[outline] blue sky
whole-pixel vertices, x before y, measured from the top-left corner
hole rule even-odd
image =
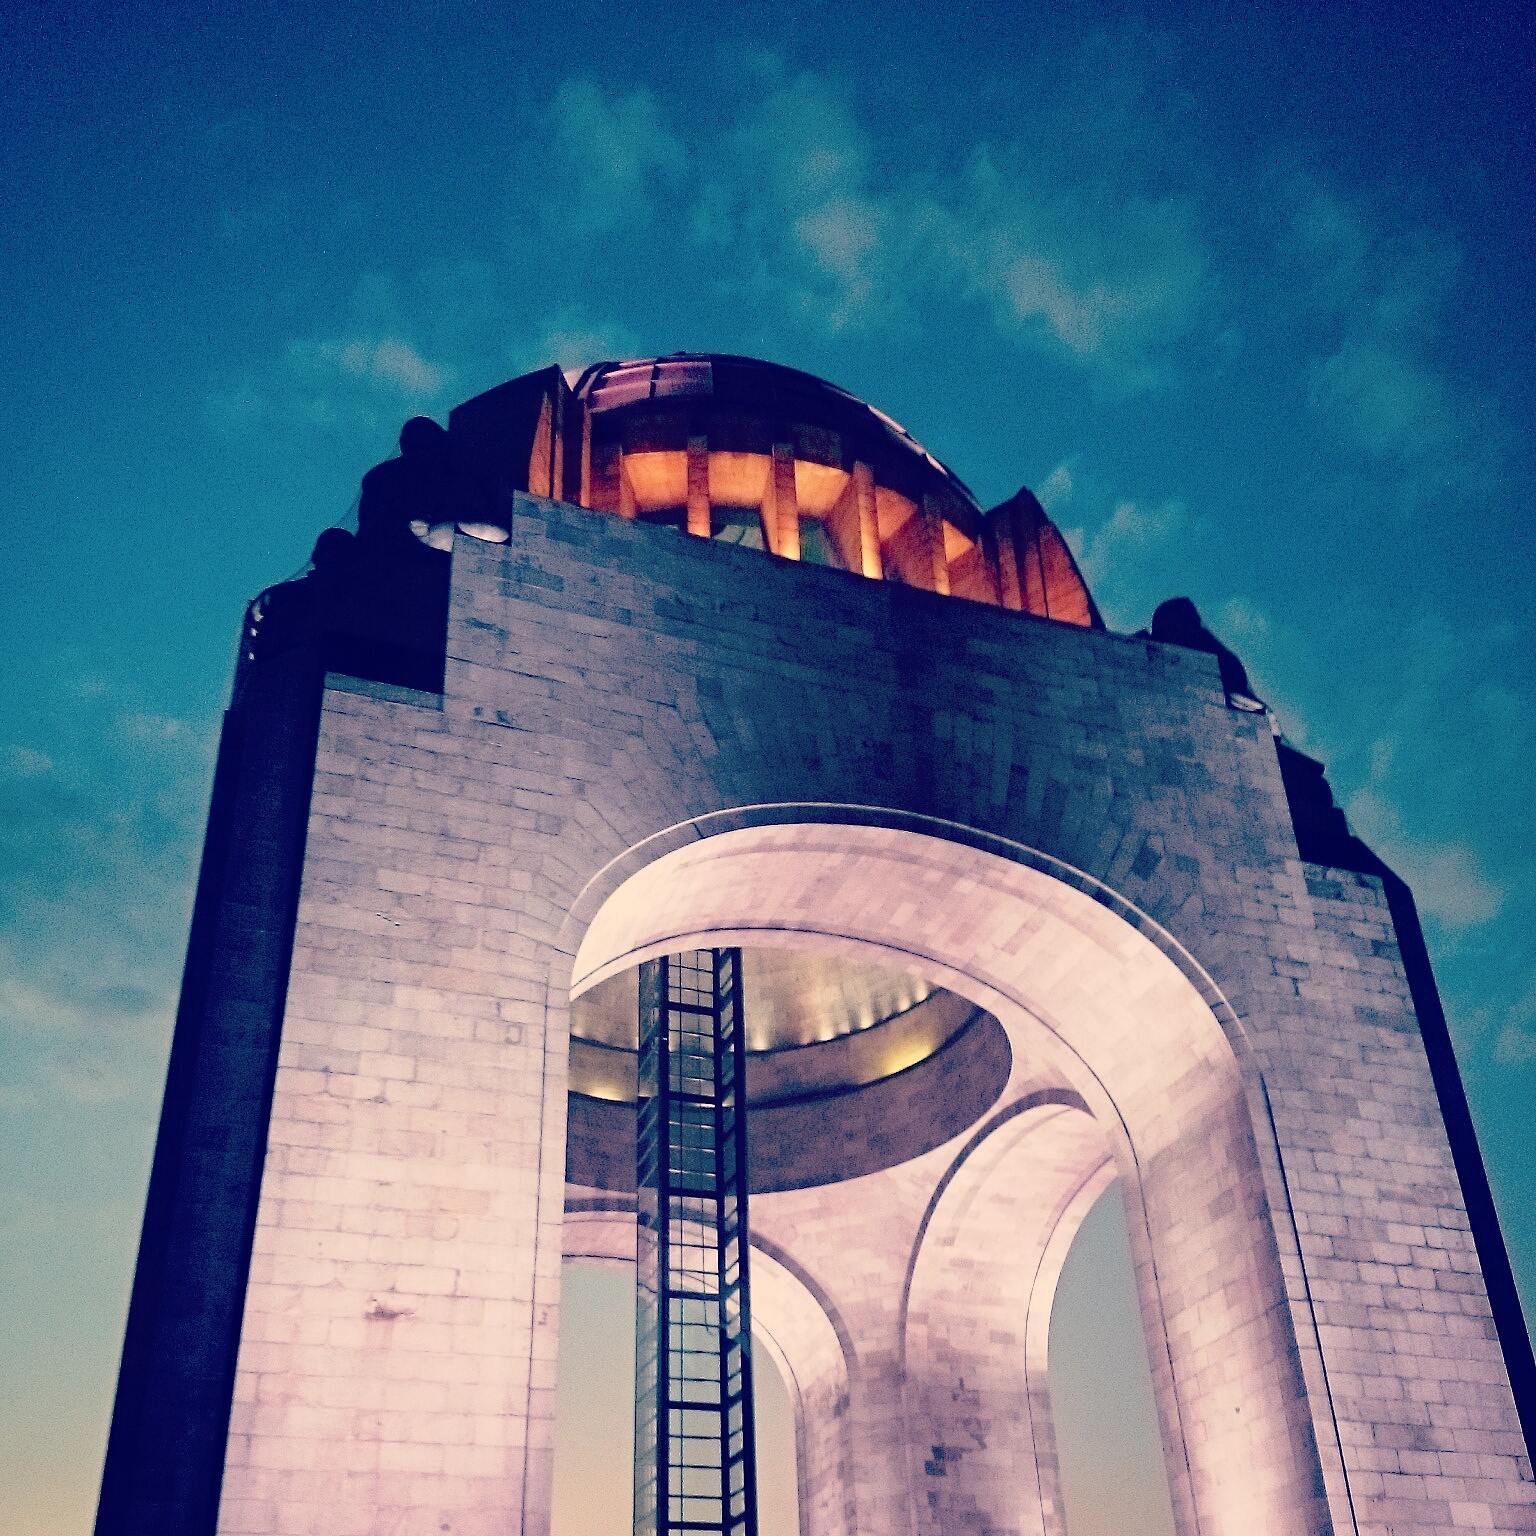
[[[1527,1303],[1535,1303],[1536,966],[1533,451],[1531,23],[1514,12],[1401,5],[1315,11],[848,4],[588,8],[394,4],[361,9],[17,6],[0,24],[4,484],[9,548],[0,623],[0,1271],[15,1327],[0,1331],[0,1378],[18,1384],[0,1434],[0,1479],[47,1533],[85,1529],[110,1398],[217,728],[243,600],[301,565],[318,529],[347,515],[362,471],[390,452],[398,426],[536,365],[695,347],[760,354],[828,376],[895,415],[990,502],[1030,483],[1069,533],[1112,625],[1139,627],[1160,598],[1186,591],[1244,660],[1292,738],[1323,759],[1355,825],[1415,886]]]

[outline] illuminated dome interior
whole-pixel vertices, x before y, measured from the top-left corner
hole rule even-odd
[[[930,586],[941,569],[950,590],[967,589],[976,582],[982,513],[967,487],[892,420],[838,388],[788,368],[736,357],[686,355],[669,358],[593,365],[575,385],[593,418],[588,504],[769,550],[776,554],[881,576],[887,564],[910,585]],[[876,538],[861,539],[859,498],[870,501]]]
[[[970,1022],[977,1011],[970,1003],[912,973],[815,951],[750,949],[743,952],[743,996],[750,1099],[760,1101],[798,1093],[862,1085],[899,1072],[932,1055]],[[571,1090],[610,1100],[634,1098],[638,1029],[637,974],[629,970],[604,981],[572,1001]]]
[[[1008,1079],[1011,1057],[1004,1032],[991,1013],[916,974],[822,950],[751,947],[742,951],[747,1100],[753,1108],[754,1188],[792,1188],[841,1180],[905,1161],[971,1126],[996,1100]],[[638,973],[630,968],[600,982],[572,1000],[569,1075],[568,1179],[588,1189],[633,1189],[638,1056]]]
[[[864,576],[1081,625],[1101,622],[1062,536],[1027,489],[992,510],[983,510],[965,483],[887,415],[828,382],[778,364],[727,355],[688,353],[656,358],[595,363],[570,383],[557,367],[511,381],[453,409],[447,437],[475,509],[443,503],[443,512],[421,518],[419,536],[436,548],[450,548],[456,528],[487,539],[506,538],[508,494],[520,490],[633,520],[672,526],[693,536],[757,548],[779,558],[834,567]]]

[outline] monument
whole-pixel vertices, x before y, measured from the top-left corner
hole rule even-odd
[[[1410,893],[1344,824],[1321,767],[1286,744],[1234,656],[1176,599],[1139,635],[1109,633],[1062,537],[1027,490],[991,510],[890,418],[829,384],[763,361],[687,355],[528,374],[402,433],[402,454],[364,477],[356,530],[322,534],[309,572],[251,605],[222,740],[97,1524],[100,1536],[545,1536],[564,1260],[590,1258],[637,1266],[637,1532],[752,1530],[751,1334],[793,1382],[803,1536],[1060,1535],[1064,1526],[1050,1416],[1047,1334],[1056,1278],[1079,1221],[1111,1179],[1121,1180],[1174,1515],[1180,1536],[1393,1536],[1536,1530],[1529,1452],[1536,1372]]]

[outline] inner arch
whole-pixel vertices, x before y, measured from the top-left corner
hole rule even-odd
[[[844,1421],[849,1389],[849,1350],[835,1317],[786,1256],[754,1240],[751,1264],[754,1337],[773,1363],[787,1395],[794,1445],[799,1536],[857,1536],[854,1463]],[[610,1267],[623,1273],[632,1315],[636,1237],[634,1201],[605,1196],[569,1198],[564,1221],[564,1257],[567,1265]],[[772,1435],[759,1445],[759,1457],[772,1452]]]
[[[1076,1230],[1059,1276],[1051,1318],[1048,1356],[1052,1422],[1056,1430],[1061,1490],[1068,1536],[1170,1536],[1174,1530],[1147,1360],[1146,1340],[1136,1299],[1122,1193],[1113,1183],[1093,1203]]]
[[[1100,1126],[1078,1105],[1042,1098],[996,1118],[966,1147],[941,1184],[922,1229],[907,1288],[903,1342],[917,1530],[926,1536],[964,1529],[1007,1529],[1039,1536],[1065,1536],[1049,1387],[1048,1338],[1057,1280],[1079,1223],[1114,1174],[1109,1148]]]
[[[634,1405],[628,1379],[634,1348],[634,1280],[628,1266],[585,1256],[565,1261],[562,1284],[562,1363],[556,1400],[553,1518],[550,1536],[621,1536],[630,1529],[633,1492],[628,1457],[632,1441]],[[796,1467],[798,1415],[792,1375],[786,1358],[761,1328],[755,1328],[754,1394],[760,1465],[772,1471],[759,1480],[759,1536],[801,1536],[800,1482],[784,1470]]]

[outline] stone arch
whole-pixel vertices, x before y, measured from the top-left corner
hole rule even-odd
[[[1253,1109],[1263,1090],[1236,1019],[1201,968],[1158,928],[1113,893],[1040,854],[928,819],[882,816],[877,826],[849,807],[764,807],[674,828],[622,856],[590,882],[569,913],[564,935],[570,994],[655,954],[702,944],[814,945],[877,956],[919,969],[995,1014],[1015,1043],[1015,1075],[1000,1108],[1045,1077],[1073,1090],[1100,1127],[1126,1190],[1139,1292],[1148,1329],[1175,1516],[1183,1536],[1309,1532],[1325,1521],[1322,1481],[1266,1180],[1274,1149]],[[552,977],[552,996],[562,995],[565,976]],[[877,1529],[899,1529],[889,1511]]]
[[[854,1536],[858,1529],[852,1471],[852,1448],[845,1430],[849,1390],[847,1345],[835,1312],[798,1271],[794,1261],[766,1241],[753,1238],[752,1315],[754,1333],[761,1336],[786,1382],[794,1414],[798,1486],[797,1495],[801,1536]],[[636,1240],[634,1199],[602,1196],[569,1198],[564,1223],[563,1257],[566,1261],[613,1264],[634,1270]]]
[[[1046,1092],[1027,1097],[987,1122],[946,1172],[925,1214],[903,1295],[902,1347],[916,1524],[923,1536],[973,1528],[1061,1536],[1064,1528],[1048,1376],[1049,1325],[1056,1287],[1069,1248],[1083,1219],[1115,1174],[1110,1149],[1101,1129],[1071,1095]]]

